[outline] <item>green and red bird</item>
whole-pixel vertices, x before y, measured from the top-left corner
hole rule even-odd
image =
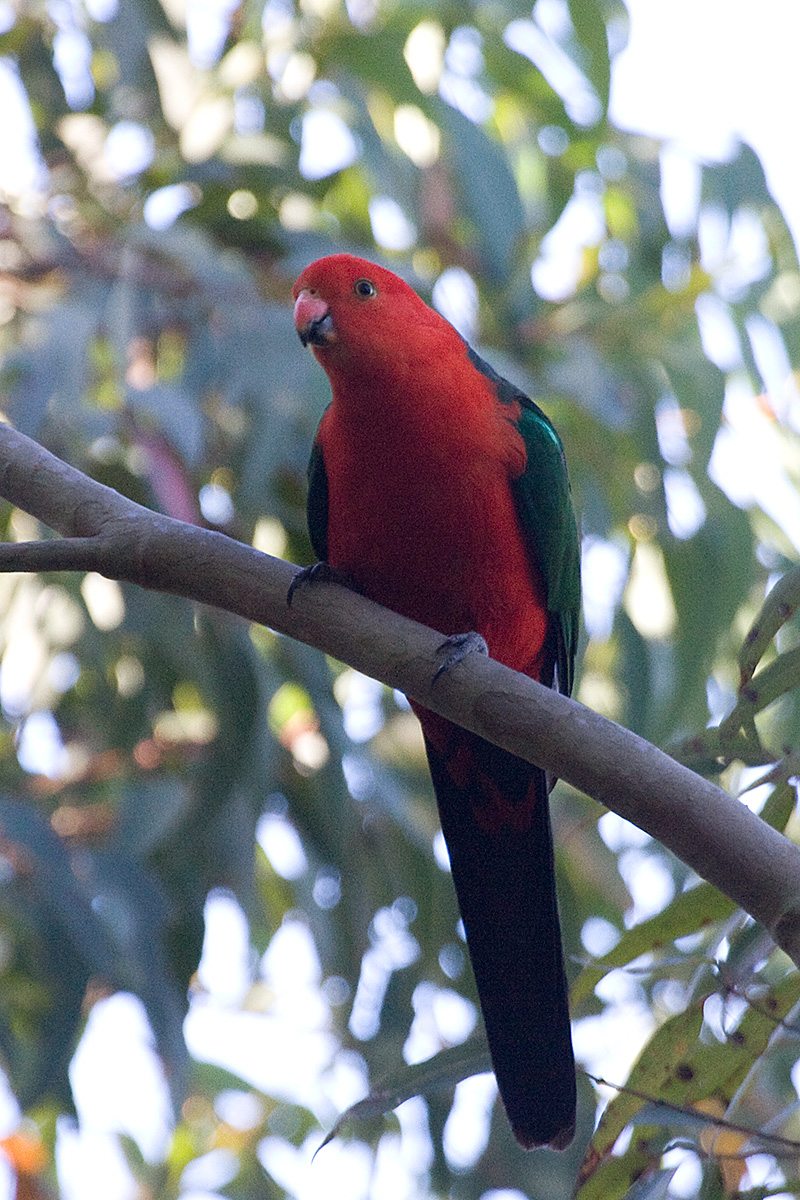
[[[322,419],[310,460],[308,519],[314,552],[368,597],[450,637],[475,631],[485,639],[491,657],[567,694],[572,687],[580,600],[579,546],[563,449],[554,427],[541,409],[479,357],[452,326],[395,274],[364,259],[338,253],[310,264],[293,285],[295,326],[304,345],[311,345],[331,384],[332,400]],[[547,1144],[563,1149],[574,1133],[576,1093],[567,994],[556,897],[547,779],[544,771],[417,706],[499,1090],[516,1137],[525,1148]]]

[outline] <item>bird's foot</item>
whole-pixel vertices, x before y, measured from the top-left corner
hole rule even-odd
[[[445,639],[437,649],[437,654],[446,653],[446,657],[437,669],[433,677],[433,682],[459,662],[472,653],[480,653],[488,656],[488,647],[484,638],[474,631],[452,635]]]
[[[291,607],[295,593],[298,588],[307,584],[315,584],[321,582],[335,582],[354,591],[354,585],[349,576],[333,567],[327,562],[321,561],[297,571],[290,584],[287,594],[287,605]]]

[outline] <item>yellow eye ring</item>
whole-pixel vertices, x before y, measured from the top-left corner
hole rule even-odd
[[[356,281],[353,286],[354,293],[361,299],[369,299],[377,295],[377,288],[373,282],[365,278],[361,278]]]

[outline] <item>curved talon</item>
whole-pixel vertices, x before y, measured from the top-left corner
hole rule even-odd
[[[449,651],[447,656],[437,669],[433,677],[432,683],[459,662],[472,653],[480,653],[488,656],[489,652],[485,639],[475,631],[450,635],[437,648],[437,653]]]
[[[356,590],[352,581],[346,573],[338,570],[325,561],[321,561],[301,569],[296,572],[290,584],[287,594],[287,606],[291,607],[295,592],[297,588],[306,584],[315,584],[321,582],[332,582],[351,589]]]
[[[295,592],[297,588],[306,584],[312,584],[324,580],[329,580],[333,574],[332,567],[326,562],[317,562],[296,572],[290,584],[287,594],[287,606],[291,607]]]

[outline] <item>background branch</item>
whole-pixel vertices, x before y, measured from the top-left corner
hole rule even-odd
[[[333,584],[298,590],[291,610],[286,603],[287,590],[297,568],[220,534],[165,517],[141,506],[85,476],[9,426],[0,426],[0,494],[69,539],[0,546],[0,571],[88,570],[224,609],[309,644],[402,692],[438,713],[554,773],[651,834],[766,926],[775,940],[800,966],[800,850],[716,785],[700,777],[630,731],[488,658],[474,655],[432,684],[440,635]]]

